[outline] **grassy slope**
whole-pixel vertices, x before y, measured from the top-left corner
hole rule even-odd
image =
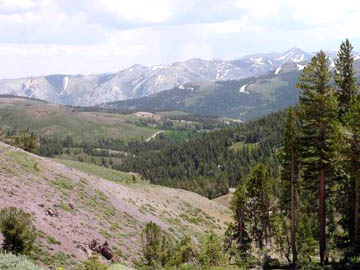
[[[125,184],[133,184],[137,183],[143,185],[149,183],[145,181],[137,174],[133,173],[127,173],[95,165],[71,160],[59,159],[55,159],[55,161],[63,164],[67,166],[84,172],[113,182]]]
[[[166,231],[176,236],[181,236],[182,232],[197,237],[202,233],[212,231],[216,233],[222,233],[225,228],[225,223],[231,220],[229,209],[219,204],[191,192],[152,185],[145,183],[135,175],[135,184],[132,174],[117,172],[91,165],[68,161],[61,161],[71,167],[58,163],[53,160],[39,157],[7,145],[0,143],[0,187],[0,207],[17,206],[28,212],[33,213],[36,226],[41,233],[40,250],[36,251],[40,260],[49,265],[73,265],[75,261],[86,259],[86,253],[82,250],[92,239],[97,239],[101,242],[108,241],[113,248],[116,255],[116,259],[124,264],[131,265],[134,259],[138,259],[141,249],[140,233],[146,223],[153,220]],[[59,217],[51,217],[46,214],[48,208],[56,208],[59,212]],[[75,209],[71,210],[68,205],[70,201],[75,205]]]
[[[147,138],[159,130],[151,128],[137,126],[135,123],[139,118],[134,115],[125,115],[97,112],[81,112],[74,109],[52,104],[48,104],[37,101],[18,98],[0,98],[0,124],[10,127],[17,127],[19,130],[30,129],[39,135],[48,135],[58,137],[64,137],[64,135],[72,135],[75,139],[78,138],[82,140],[91,140],[95,138],[104,137],[122,138],[123,139],[136,138],[140,139],[142,137]]]

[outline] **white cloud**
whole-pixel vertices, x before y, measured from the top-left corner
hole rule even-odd
[[[251,31],[256,32],[260,31],[264,29],[264,27],[253,25],[249,25],[248,20],[246,19],[240,19],[238,20],[233,20],[215,23],[207,24],[204,25],[204,29],[209,32],[221,33],[225,34],[232,33],[238,33],[244,31]]]
[[[355,49],[360,49],[360,33],[357,28],[360,23],[360,2],[352,0],[343,0],[340,5],[337,1],[310,0],[135,0],[0,0],[0,78],[38,74],[61,73],[91,73],[116,71],[136,63],[148,65],[167,63],[193,57],[207,58],[235,58],[247,53],[275,51],[280,51],[296,46],[306,50],[329,49],[336,49],[340,42],[347,37],[354,41]]]
[[[87,5],[98,11],[103,11],[103,12],[113,16],[120,21],[125,21],[123,20],[132,21],[138,23],[145,22],[149,22],[153,23],[162,22],[170,18],[171,14],[172,1],[166,0],[155,0],[151,1],[147,0],[95,0],[92,5]]]
[[[317,25],[329,23],[336,21],[340,23],[349,19],[347,16],[354,12],[359,12],[360,6],[360,2],[357,0],[342,0],[341,2],[337,1],[321,0],[304,0],[300,1],[296,0],[288,0],[286,3],[293,8],[294,16],[297,20],[303,21],[307,24],[312,24]]]
[[[262,17],[266,17],[275,15],[278,13],[280,5],[280,0],[237,0],[235,3],[236,6],[247,11],[252,16],[261,18]]]
[[[17,12],[23,10],[39,7],[47,3],[43,0],[33,1],[35,0],[0,0],[0,10],[3,11],[13,11]]]

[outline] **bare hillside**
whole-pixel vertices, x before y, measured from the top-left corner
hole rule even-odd
[[[151,185],[141,179],[136,175],[117,172],[107,169],[98,167],[96,175],[89,174],[91,165],[80,167],[81,163],[68,164],[83,170],[75,169],[48,159],[33,155],[0,142],[0,207],[17,206],[33,214],[35,224],[41,235],[40,242],[39,257],[42,262],[49,265],[71,265],[73,261],[85,259],[88,251],[88,245],[94,238],[101,243],[108,241],[117,260],[129,265],[139,256],[141,248],[140,233],[147,222],[152,221],[158,224],[165,230],[175,236],[180,236],[185,232],[196,237],[205,232],[212,231],[219,233],[225,229],[224,223],[231,220],[229,209],[217,203],[192,192]]]

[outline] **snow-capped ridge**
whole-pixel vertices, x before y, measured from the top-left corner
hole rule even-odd
[[[293,48],[283,53],[262,53],[249,55],[233,60],[223,60],[219,59],[205,60],[198,58],[192,58],[182,62],[178,62],[148,66],[136,64],[114,73],[109,73],[86,75],[64,75],[60,74],[7,80],[0,80],[0,94],[11,94],[43,99],[52,102],[66,105],[89,106],[102,103],[120,100],[137,98],[153,94],[176,87],[180,89],[188,89],[186,84],[190,82],[210,82],[220,80],[237,80],[269,74],[280,74],[291,71],[301,70],[309,61],[313,54],[305,52],[297,48]],[[248,86],[243,86],[238,90],[243,93],[247,93]],[[360,60],[360,54],[356,54],[355,60]],[[332,60],[331,66],[335,65]]]

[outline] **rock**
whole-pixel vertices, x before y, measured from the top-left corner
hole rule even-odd
[[[73,203],[71,202],[69,202],[68,205],[71,209],[75,209],[75,207]]]
[[[103,242],[105,243],[101,245],[98,245],[98,241],[94,239],[93,239],[89,245],[88,245],[90,250],[94,251],[100,254],[105,258],[108,260],[111,260],[113,257],[112,251],[107,241]]]
[[[56,209],[48,208],[47,211],[47,215],[49,215],[51,217],[59,217],[59,213]]]
[[[76,246],[76,247],[83,252],[88,256],[90,255],[91,251],[89,251],[87,247],[83,245],[79,244]]]
[[[102,246],[100,252],[100,254],[106,258],[107,260],[111,260],[113,257],[113,255],[110,247],[109,246],[108,242],[106,240],[105,242]]]
[[[96,251],[97,250],[97,246],[98,244],[97,240],[93,239],[89,245],[88,244],[89,248],[93,251]]]

